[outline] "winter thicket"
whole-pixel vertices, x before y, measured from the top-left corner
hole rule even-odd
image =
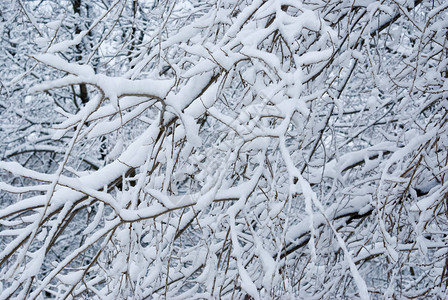
[[[448,111],[448,2],[443,0],[225,0],[221,1],[165,0],[70,0],[9,0],[0,2],[0,298],[177,299],[210,298],[258,299],[279,298],[445,298],[448,284]]]

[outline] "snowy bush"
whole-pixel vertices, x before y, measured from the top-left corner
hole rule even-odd
[[[233,298],[237,299],[446,298],[448,282],[448,161],[448,2],[441,0],[413,0],[205,1],[170,0],[138,1],[110,0],[32,1],[17,0],[0,3],[1,60],[0,135],[0,298],[173,299]]]

